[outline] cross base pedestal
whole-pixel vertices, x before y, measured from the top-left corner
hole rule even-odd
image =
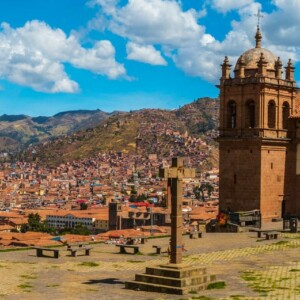
[[[135,274],[135,281],[129,281],[125,283],[125,288],[129,289],[153,292],[158,292],[162,293],[183,295],[193,291],[197,292],[206,289],[208,285],[216,280],[215,275],[208,275],[205,267],[193,267],[182,264],[167,264],[163,265],[160,265],[156,267],[146,267],[146,273],[142,274]]]

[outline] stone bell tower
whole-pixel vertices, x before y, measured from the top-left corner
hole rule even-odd
[[[295,95],[297,90],[294,78],[294,68],[290,59],[287,65],[283,79],[283,66],[280,58],[275,57],[271,51],[261,47],[262,36],[258,25],[255,37],[256,46],[242,54],[237,61],[233,71],[233,77],[231,77],[231,66],[226,56],[222,66],[222,74],[219,87],[220,91],[220,133],[219,138],[220,160],[220,210],[245,211],[260,209],[263,220],[275,217],[281,217],[285,212],[285,202],[288,196],[285,192],[284,186],[286,178],[286,163],[287,151],[290,140],[288,136],[288,118],[293,110]]]

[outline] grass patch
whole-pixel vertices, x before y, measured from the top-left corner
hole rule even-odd
[[[24,289],[29,289],[33,288],[33,286],[29,284],[25,283],[27,284],[22,284],[18,285],[19,288]]]
[[[260,293],[264,293],[264,294],[275,290],[272,289],[267,287],[255,287],[253,290],[256,292]]]
[[[245,298],[245,296],[241,295],[232,295],[229,297],[233,299],[231,300],[239,300],[243,298]]]
[[[37,279],[37,276],[33,275],[22,275],[19,277],[26,279]]]
[[[87,291],[94,292],[98,292],[100,290],[96,289],[88,288],[90,289],[85,290]]]
[[[127,260],[128,263],[142,263],[145,261],[135,260]]]
[[[208,290],[215,289],[221,289],[225,288],[226,284],[224,281],[220,281],[218,282],[214,282],[209,284],[207,288]]]
[[[83,263],[79,264],[79,266],[94,267],[100,266],[98,265],[100,264],[93,262],[81,262]]]
[[[300,272],[300,269],[292,269],[290,270],[288,271],[290,272]]]
[[[213,298],[205,296],[197,296],[195,297],[196,296],[192,297],[192,299],[199,300],[212,300]]]
[[[30,247],[27,247],[23,248],[15,248],[5,249],[1,249],[0,252],[10,252],[21,251],[25,251],[31,249]]]
[[[58,284],[48,284],[50,285],[46,285],[46,287],[57,287],[61,285]]]
[[[254,281],[258,279],[258,277],[256,276],[249,276],[245,275],[247,276],[242,276],[242,279],[246,281]]]
[[[172,236],[170,235],[163,235],[159,236],[149,236],[148,239],[154,239],[165,238],[169,238]]]
[[[277,245],[284,245],[290,243],[287,241],[279,241],[275,243],[272,244]]]
[[[190,294],[198,294],[198,292],[194,290],[190,290],[189,293]]]

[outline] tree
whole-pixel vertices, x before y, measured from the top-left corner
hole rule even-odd
[[[193,190],[194,194],[196,199],[200,200],[201,198],[201,194],[200,187],[198,186],[196,187],[194,187]]]
[[[39,214],[37,213],[34,214],[32,213],[28,215],[28,222],[29,230],[34,231],[41,231],[42,227],[41,218]]]
[[[136,200],[138,201],[142,201],[142,202],[146,200],[147,200],[148,197],[144,194],[140,194],[142,195],[137,196]]]
[[[79,224],[75,226],[71,231],[71,233],[81,235],[88,235],[90,234],[90,230],[85,226],[81,225],[83,224]]]
[[[49,227],[49,226],[46,221],[41,221],[41,216],[37,213],[34,214],[32,213],[28,215],[28,223],[26,224],[22,224],[21,228],[21,232],[24,233],[28,231],[41,232],[46,232],[50,233],[53,232],[53,228]]]
[[[81,202],[83,203],[80,203],[80,210],[87,210],[88,206],[85,202]]]
[[[207,193],[208,195],[209,200],[211,196],[211,194],[214,190],[213,186],[209,183],[207,183],[206,186]]]
[[[165,195],[163,195],[161,199],[161,205],[162,207],[166,207],[167,205],[167,200]]]
[[[136,192],[135,186],[131,186],[131,195],[137,195],[137,190]]]

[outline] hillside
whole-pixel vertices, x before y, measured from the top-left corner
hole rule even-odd
[[[70,134],[79,130],[83,130],[95,126],[99,124],[99,122],[109,117],[110,114],[97,110],[84,111],[78,110],[80,111],[72,111],[60,113],[51,117],[40,116],[38,117],[31,117],[24,115],[4,115],[0,116],[0,151],[7,151],[12,152],[17,151],[32,144],[44,141],[50,138],[54,138],[66,134]]]
[[[208,158],[205,162],[213,167],[217,162],[217,151],[215,145],[214,139],[217,135],[219,101],[215,99],[203,98],[195,101],[176,110],[145,109],[131,112],[119,112],[112,115],[106,119],[100,122],[98,126],[68,135],[64,135],[54,140],[44,142],[38,146],[29,148],[30,149],[22,156],[28,160],[37,158],[40,163],[44,163],[50,165],[56,165],[62,162],[90,157],[99,152],[116,151],[122,151],[126,153],[138,154],[144,156],[155,153],[160,157],[167,157],[171,155],[196,156],[206,152]]]

